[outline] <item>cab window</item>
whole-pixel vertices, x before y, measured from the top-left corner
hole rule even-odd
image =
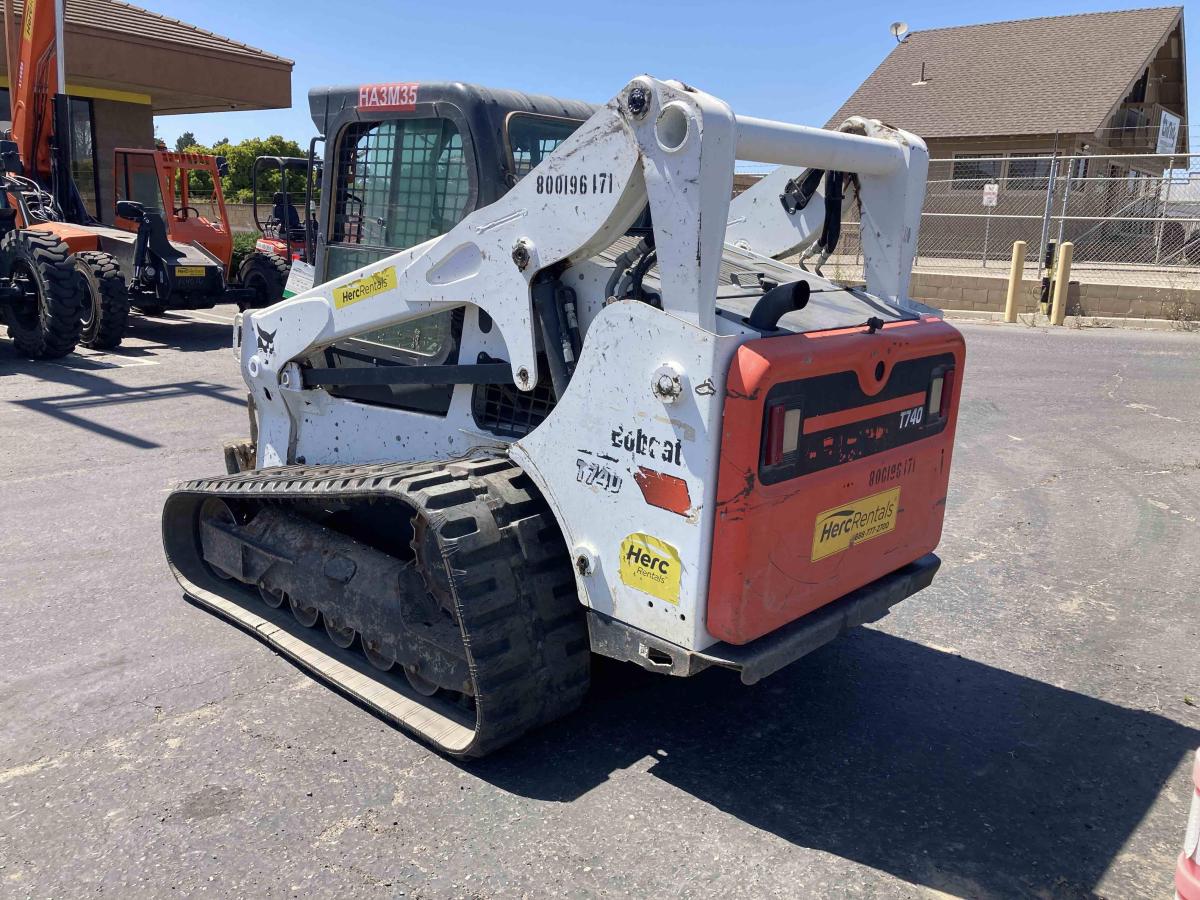
[[[332,224],[326,255],[326,278],[334,278],[449,231],[465,216],[470,195],[470,178],[461,135],[452,121],[441,118],[418,118],[354,124],[343,132],[337,151]],[[445,364],[457,361],[462,309],[437,312],[403,324],[363,333],[327,349],[324,364],[336,367]],[[442,415],[448,410],[453,387],[446,385],[400,385],[392,386],[331,388],[331,393],[351,399]]]
[[[451,120],[438,118],[392,120],[351,125],[343,134],[338,146],[333,219],[328,248],[327,278],[333,278],[449,231],[464,215],[471,188],[461,136]]]
[[[518,180],[527,174],[574,132],[582,123],[577,120],[514,112],[506,121],[506,136],[512,174]]]
[[[126,153],[118,155],[115,191],[116,200],[131,200],[141,204],[147,209],[163,210],[164,206],[158,174],[153,156],[149,154]]]

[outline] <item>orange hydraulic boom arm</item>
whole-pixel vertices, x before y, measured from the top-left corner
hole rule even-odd
[[[16,74],[11,82],[12,94],[12,133],[28,176],[40,182],[48,181],[52,173],[52,149],[51,145],[54,98],[65,91],[65,78],[62,52],[63,0],[26,0],[21,30]]]

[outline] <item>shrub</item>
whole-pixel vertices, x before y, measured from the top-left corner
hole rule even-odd
[[[259,236],[257,232],[233,232],[233,246],[229,273],[235,277],[242,263],[247,256],[255,251],[255,243]]]

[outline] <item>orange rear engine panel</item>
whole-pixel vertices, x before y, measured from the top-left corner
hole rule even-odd
[[[940,540],[965,354],[964,341],[955,328],[934,317],[893,323],[873,332],[866,327],[758,339],[739,346],[728,375],[718,487],[712,570],[707,613],[708,631],[721,640],[740,645],[766,634],[932,551]]]

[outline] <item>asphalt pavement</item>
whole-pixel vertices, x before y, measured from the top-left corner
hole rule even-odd
[[[601,661],[583,710],[484,761],[462,765],[439,756],[313,680],[251,638],[184,601],[162,558],[158,515],[172,482],[222,472],[221,443],[248,428],[226,309],[138,320],[120,353],[81,352],[55,364],[21,361],[0,338],[0,893],[0,897],[114,895],[502,897],[540,896],[1167,897],[1187,815],[1191,752],[1200,745],[1200,405],[1200,334],[965,325],[968,359],[939,578],[876,625],[858,630],[751,688],[720,669],[683,681]]]

